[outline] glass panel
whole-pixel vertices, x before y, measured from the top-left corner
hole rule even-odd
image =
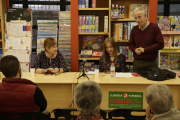
[[[71,5],[66,5],[66,11],[71,11]]]
[[[66,0],[68,2],[72,0]]]
[[[31,8],[33,10],[56,10],[60,11],[60,5],[28,5],[28,8]]]
[[[158,7],[157,16],[163,16],[164,14],[164,4],[158,4]]]
[[[12,8],[23,8],[23,4],[12,4]]]
[[[169,16],[179,16],[180,14],[180,4],[170,4],[170,11]]]

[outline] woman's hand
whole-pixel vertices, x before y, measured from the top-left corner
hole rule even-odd
[[[50,72],[55,74],[59,72],[59,68],[54,68],[56,69],[52,68],[48,68],[48,70],[52,71]]]

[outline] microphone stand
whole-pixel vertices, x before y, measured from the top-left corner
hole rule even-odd
[[[85,73],[84,67],[85,63],[84,61],[82,68],[82,75],[77,78],[78,79],[82,77],[87,77],[89,81],[89,79],[88,77]]]

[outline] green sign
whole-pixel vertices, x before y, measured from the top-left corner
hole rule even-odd
[[[143,92],[123,92],[109,91],[109,108],[124,108],[139,109],[143,109]]]

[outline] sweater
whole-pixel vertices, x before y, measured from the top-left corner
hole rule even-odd
[[[131,31],[130,38],[129,47],[133,54],[134,59],[141,61],[144,61],[148,59],[156,59],[158,55],[158,50],[163,49],[164,45],[164,40],[161,32],[157,24],[151,23],[150,23],[148,27],[143,31],[139,29],[138,25],[134,26]],[[140,47],[144,48],[144,53],[141,53],[141,55],[137,55],[135,52],[135,49]]]
[[[167,112],[162,114],[156,115],[151,119],[153,120],[180,120],[180,112],[175,106],[174,108]]]

